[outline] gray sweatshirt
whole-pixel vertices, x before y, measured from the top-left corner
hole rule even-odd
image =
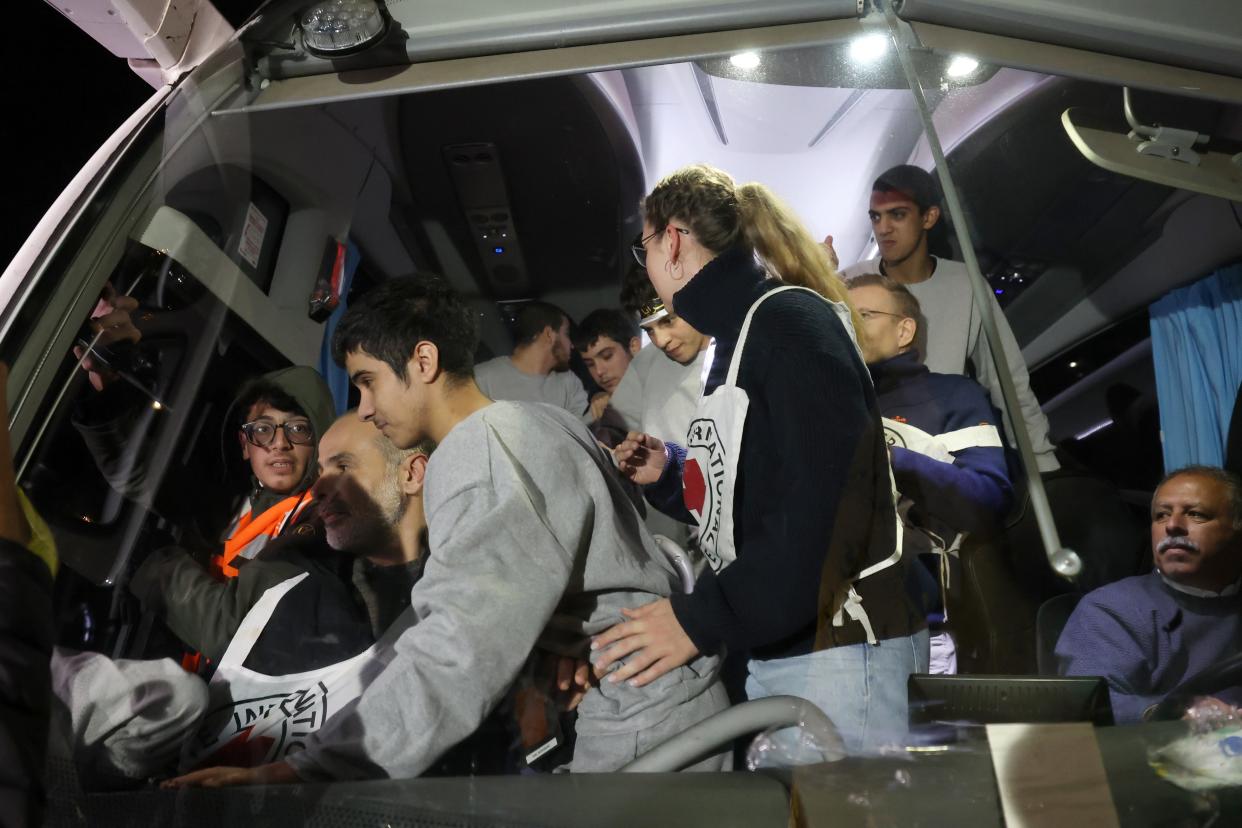
[[[288,761],[305,780],[374,776],[411,777],[423,772],[442,752],[473,732],[505,693],[535,645],[555,653],[585,656],[589,637],[622,620],[620,608],[639,606],[671,593],[677,576],[655,547],[620,482],[609,471],[610,460],[575,416],[551,406],[506,402],[493,404],[460,422],[440,444],[429,463],[425,499],[431,550],[423,577],[412,590],[412,622],[381,657],[389,663],[359,700],[338,713]],[[579,743],[662,727],[683,717],[687,707],[698,706],[697,718],[724,704],[703,700],[718,697],[718,659],[701,657],[641,689],[604,682],[581,702],[577,730]]]
[[[689,423],[693,418],[702,388],[702,370],[706,352],[702,351],[690,365],[680,365],[653,344],[648,344],[635,356],[610,400],[610,405],[620,417],[628,430],[648,433],[664,441],[684,444]],[[696,533],[690,527],[653,508],[647,510],[646,524],[651,532],[667,536],[684,547],[689,547]]]
[[[924,343],[924,364],[934,373],[966,374],[968,363],[974,367],[976,380],[988,390],[992,402],[1003,415],[1008,435],[1013,435],[1013,426],[1003,400],[998,373],[982,331],[981,318],[964,264],[949,259],[936,259],[936,267],[931,279],[906,286],[919,302],[926,324],[919,337]],[[1040,471],[1049,472],[1060,468],[1048,435],[1048,421],[1030,387],[1027,366],[1006,318],[993,296],[992,307],[1003,350],[1010,367],[1017,397]],[[874,258],[845,268],[841,273],[846,280],[863,273],[880,273],[880,258]]]
[[[492,400],[544,403],[556,406],[576,415],[585,422],[590,422],[589,402],[583,383],[570,371],[553,371],[545,375],[530,374],[519,370],[508,356],[500,356],[476,365],[474,369],[476,382],[482,392]]]

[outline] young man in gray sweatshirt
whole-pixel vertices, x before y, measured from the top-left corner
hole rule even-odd
[[[337,715],[299,752],[282,762],[251,769],[213,768],[172,781],[174,785],[225,785],[420,775],[444,751],[472,733],[507,690],[535,646],[557,655],[585,658],[590,638],[623,619],[620,612],[670,595],[679,578],[656,547],[610,465],[611,461],[576,417],[548,405],[491,401],[478,390],[471,373],[476,334],[471,310],[438,278],[394,279],[374,289],[346,313],[334,338],[334,357],[346,366],[361,395],[359,411],[400,449],[430,438],[439,446],[428,467],[425,502],[431,552],[422,580],[413,588],[410,624],[382,657],[388,663],[357,702]],[[700,657],[643,688],[605,681],[590,689],[578,708],[577,739],[570,771],[611,771],[727,705],[715,657]],[[702,769],[723,769],[724,756],[707,759]]]

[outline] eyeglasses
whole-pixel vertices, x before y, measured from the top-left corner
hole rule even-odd
[[[908,318],[904,315],[895,313],[873,310],[860,310],[858,312],[860,317],[865,321],[868,321],[874,317],[883,315],[901,319]]]
[[[632,252],[638,264],[642,267],[646,268],[646,244],[653,239],[665,231],[662,229],[654,232],[646,237],[642,237],[638,243],[631,246]],[[690,235],[690,230],[674,226],[672,228],[684,235]]]
[[[314,430],[310,423],[304,420],[288,421],[279,423],[263,420],[258,420],[243,424],[240,429],[249,443],[258,447],[268,447],[275,441],[277,429],[282,429],[287,440],[291,445],[308,445],[314,440]]]

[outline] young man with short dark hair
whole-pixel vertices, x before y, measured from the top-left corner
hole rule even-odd
[[[933,373],[969,375],[972,366],[975,379],[988,390],[994,405],[1005,410],[998,374],[982,330],[981,313],[975,302],[968,273],[963,264],[943,257],[947,246],[938,185],[928,172],[910,165],[901,165],[885,171],[874,182],[868,210],[880,255],[844,269],[841,274],[846,281],[862,273],[879,273],[905,286],[920,304],[927,323],[924,362]],[[1030,387],[1026,363],[1003,312],[992,296],[992,310],[1012,377],[1026,428],[1041,471],[1054,471],[1060,467],[1048,437],[1048,421]]]
[[[378,676],[355,705],[341,713],[286,761],[251,770],[216,769],[186,780],[192,784],[239,784],[384,776],[409,777],[422,773],[442,752],[472,732],[511,685],[535,645],[555,654],[584,659],[590,638],[621,619],[621,609],[649,603],[672,592],[678,576],[654,544],[605,454],[577,418],[552,408],[490,401],[471,376],[475,323],[468,307],[440,279],[422,277],[390,280],[356,302],[342,320],[334,340],[334,358],[344,363],[361,396],[359,412],[400,449],[430,438],[439,445],[427,469],[425,504],[431,550],[424,576],[411,595],[418,622],[401,633]],[[589,691],[579,707],[572,771],[613,770],[727,705],[714,658],[699,658],[648,688],[607,682]],[[706,761],[704,769],[722,767],[723,757]]]
[[[602,390],[590,400],[592,420],[597,421],[603,417],[611,396],[622,380],[632,360],[641,348],[639,328],[632,316],[619,309],[602,308],[593,311],[584,318],[574,334],[574,343],[591,377]]]
[[[570,370],[572,320],[563,310],[547,302],[533,301],[521,306],[516,315],[513,328],[515,347],[512,355],[493,358],[474,367],[474,379],[482,393],[490,399],[523,402],[542,402],[561,408],[589,422],[588,398],[581,381]]]
[[[622,296],[627,308],[638,316],[640,325],[652,342],[638,352],[611,398],[610,407],[624,426],[624,430],[650,434],[665,441],[677,443],[684,441],[702,388],[702,369],[710,338],[667,309],[653,288],[644,270],[638,269],[628,277]],[[691,545],[694,533],[690,527],[656,509],[647,509],[646,524],[651,532],[669,537],[683,547]]]
[[[312,500],[311,489],[317,475],[316,444],[333,420],[333,403],[326,385],[314,368],[297,366],[264,374],[249,382],[241,389],[230,410],[239,420],[237,439],[251,475],[251,492],[226,533],[223,550],[212,558],[212,568],[223,577],[236,577],[239,561],[254,559],[268,542],[291,526]]]

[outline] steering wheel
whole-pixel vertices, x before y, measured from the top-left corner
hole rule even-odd
[[[1156,708],[1150,719],[1157,721],[1175,720],[1181,717],[1190,701],[1197,696],[1207,696],[1242,684],[1242,652],[1223,659],[1207,667],[1185,680],[1169,693]]]

